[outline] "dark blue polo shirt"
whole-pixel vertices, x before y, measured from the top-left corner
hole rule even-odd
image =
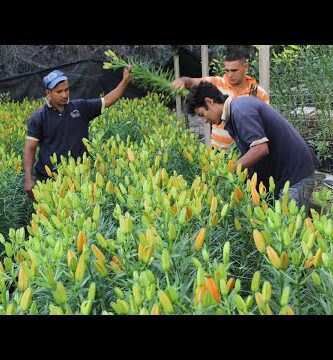
[[[38,161],[35,166],[36,174],[38,178],[43,178],[47,177],[44,166],[47,165],[53,170],[49,157],[56,153],[58,158],[62,155],[68,158],[68,151],[70,151],[72,156],[76,159],[77,157],[82,156],[86,149],[81,138],[88,138],[88,127],[90,121],[101,114],[102,104],[102,98],[85,100],[81,99],[71,101],[66,105],[62,113],[46,104],[43,108],[39,109],[32,114],[28,121],[27,132],[27,136],[38,140],[40,148]]]
[[[276,197],[288,179],[291,186],[314,173],[317,160],[315,155],[308,145],[295,128],[278,112],[273,107],[258,99],[253,97],[240,97],[232,100],[230,106],[230,119],[225,128],[234,139],[243,156],[250,149],[250,145],[255,141],[264,138],[268,138],[269,155],[262,159],[249,170],[251,174],[257,171],[258,180],[263,182],[268,190],[269,185],[269,177],[273,176],[276,186],[275,193]]]

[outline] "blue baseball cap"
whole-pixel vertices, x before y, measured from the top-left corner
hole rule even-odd
[[[45,86],[45,88],[52,89],[56,86],[59,82],[67,80],[67,78],[64,73],[59,70],[54,70],[44,77],[43,79]]]

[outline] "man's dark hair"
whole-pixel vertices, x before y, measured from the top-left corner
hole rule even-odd
[[[225,56],[224,61],[236,61],[240,60],[246,62],[247,59],[246,58],[245,52],[239,49],[234,49],[228,51]]]
[[[217,87],[210,83],[205,82],[201,82],[192,88],[187,96],[186,101],[186,106],[187,110],[190,115],[195,115],[195,108],[202,107],[208,109],[204,99],[207,97],[213,99],[214,102],[223,104],[228,97],[228,95],[224,95],[219,91]]]

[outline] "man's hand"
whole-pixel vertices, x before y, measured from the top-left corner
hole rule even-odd
[[[25,191],[28,197],[32,199],[33,201],[35,200],[34,197],[32,190],[35,185],[35,183],[33,179],[26,179],[25,182]]]
[[[122,96],[128,85],[132,79],[130,72],[131,68],[131,65],[128,65],[124,68],[123,73],[123,77],[121,81],[115,89],[114,89],[104,96],[105,105],[105,109],[111,106]]]
[[[126,84],[130,82],[132,79],[132,77],[130,73],[131,67],[131,65],[127,65],[124,69],[123,74],[123,80]]]
[[[175,80],[171,83],[171,87],[176,90],[181,89],[183,89],[185,87],[185,83],[183,78],[180,78]]]

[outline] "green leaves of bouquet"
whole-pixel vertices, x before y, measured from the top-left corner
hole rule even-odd
[[[154,92],[162,92],[167,96],[167,100],[176,96],[187,96],[188,90],[184,89],[176,90],[171,87],[171,84],[174,79],[174,74],[172,70],[168,71],[164,70],[161,66],[157,67],[150,61],[144,61],[137,58],[131,58],[130,60],[133,83],[139,87],[144,88],[148,88]],[[104,62],[103,67],[105,69],[109,69],[114,71],[128,66],[128,62],[118,56],[111,50],[106,50],[105,55],[109,58],[109,62]]]

